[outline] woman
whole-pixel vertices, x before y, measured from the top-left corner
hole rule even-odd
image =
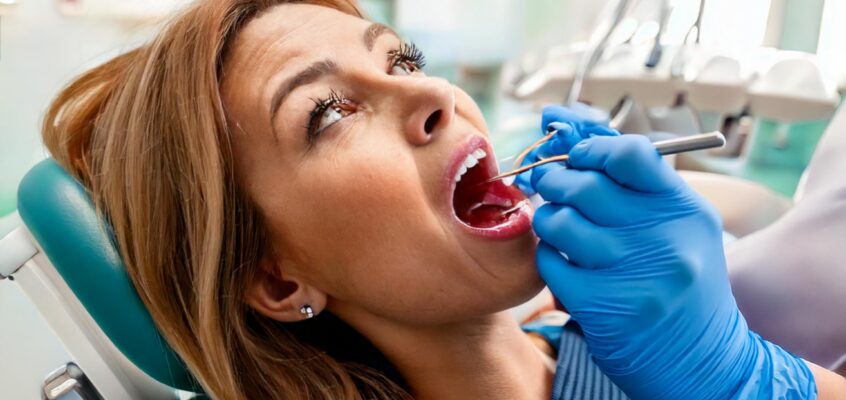
[[[484,151],[483,165],[490,169],[493,160],[481,114],[471,98],[442,79],[424,76],[422,55],[386,28],[363,20],[355,6],[344,1],[317,1],[321,6],[270,1],[203,1],[184,12],[148,45],[123,55],[85,74],[60,94],[46,117],[44,140],[56,160],[90,188],[95,201],[110,221],[131,278],[161,331],[210,395],[222,399],[323,398],[398,398],[408,387],[417,398],[548,398],[551,375],[547,360],[503,310],[529,299],[543,287],[532,262],[535,241],[530,231],[528,206],[512,211],[513,217],[495,228],[471,227],[455,219],[452,203],[453,179],[467,157]],[[405,382],[355,362],[373,358],[357,354],[327,355],[319,342],[349,340],[331,336],[343,329],[322,317],[336,316],[378,348]],[[504,190],[505,196],[521,196],[518,191]],[[483,206],[491,216],[499,207]],[[301,323],[313,314],[315,324]]]
[[[532,212],[519,191],[500,184],[479,184],[496,172],[481,113],[467,94],[444,81],[423,74],[423,55],[384,26],[363,20],[355,5],[345,1],[224,0],[199,2],[180,15],[149,44],[120,56],[80,77],[61,93],[46,115],[44,139],[54,158],[89,188],[97,205],[110,222],[132,281],[161,331],[209,395],[219,399],[267,399],[298,398],[537,399],[550,397],[554,360],[539,351],[505,310],[530,298],[544,286],[535,268],[536,241],[530,227]]]

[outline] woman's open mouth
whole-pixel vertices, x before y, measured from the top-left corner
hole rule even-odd
[[[479,136],[475,136],[454,154],[454,158],[448,171],[450,178],[452,193],[452,205],[455,217],[472,233],[482,236],[501,239],[515,237],[528,231],[531,226],[531,208],[525,195],[515,187],[506,185],[502,181],[486,182],[498,173],[496,160],[486,141]]]

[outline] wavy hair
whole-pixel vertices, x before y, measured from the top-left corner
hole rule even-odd
[[[53,157],[88,189],[100,214],[111,224],[115,240],[135,288],[167,342],[176,351],[208,395],[218,399],[391,399],[410,398],[401,378],[382,355],[359,334],[328,312],[306,322],[286,324],[261,316],[246,304],[246,290],[259,273],[258,262],[266,249],[266,235],[261,216],[236,182],[227,118],[218,87],[227,48],[240,28],[263,11],[290,0],[206,0],[197,2],[174,17],[151,42],[119,56],[81,75],[61,91],[48,110],[43,125],[43,140]],[[317,0],[300,2],[324,6],[359,17],[363,16],[353,0]]]

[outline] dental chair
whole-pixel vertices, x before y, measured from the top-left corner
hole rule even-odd
[[[25,225],[18,228],[0,241],[0,279],[9,278],[17,282],[62,342],[73,359],[45,378],[42,390],[43,399],[173,399],[191,397],[191,392],[202,392],[183,364],[162,338],[132,285],[106,226],[97,214],[85,189],[50,158],[31,169],[20,184],[18,194],[18,208]]]

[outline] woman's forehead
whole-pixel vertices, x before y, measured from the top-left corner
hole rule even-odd
[[[325,57],[352,43],[363,35],[370,23],[362,19],[330,8],[299,3],[278,5],[264,12],[246,24],[236,35],[224,62],[221,90],[231,116],[245,116],[257,113],[266,114],[263,108],[269,108],[271,94],[268,88],[278,85],[280,81],[303,65],[307,65],[318,58]]]
[[[285,4],[273,7],[247,23],[236,36],[232,48],[233,52],[231,56],[234,60],[243,59],[255,61],[263,55],[288,58],[310,50],[318,50],[326,44],[335,44],[341,39],[349,40],[350,36],[366,28],[369,23],[360,18],[326,7],[299,3],[301,4]]]

